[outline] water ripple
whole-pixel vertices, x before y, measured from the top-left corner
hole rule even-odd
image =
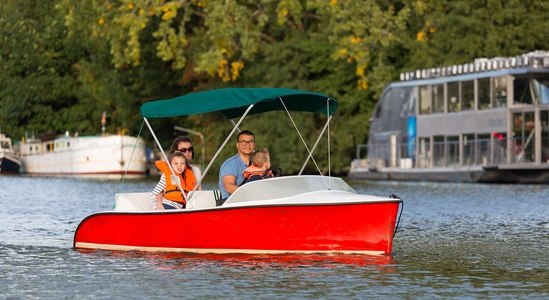
[[[549,259],[547,255],[549,242],[549,209],[548,186],[423,183],[370,183],[355,181],[349,182],[357,192],[385,196],[395,194],[404,199],[404,209],[394,244],[393,256],[253,255],[200,255],[196,254],[95,251],[72,250],[72,239],[77,225],[85,216],[98,211],[111,209],[116,191],[139,192],[152,190],[158,178],[127,181],[121,189],[119,181],[13,176],[0,176],[0,198],[3,208],[0,212],[0,298],[59,298],[110,299],[145,298],[213,298],[217,297],[270,299],[399,298],[429,298],[436,297],[448,299],[483,298],[549,298]],[[216,188],[213,180],[204,185]],[[22,194],[21,187],[32,187]]]

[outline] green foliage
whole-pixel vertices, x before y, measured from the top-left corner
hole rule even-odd
[[[549,7],[549,1],[495,0],[478,0],[444,1],[438,0],[414,1],[408,0],[405,4],[412,8],[413,13],[409,21],[408,39],[406,45],[411,54],[411,58],[408,62],[408,68],[415,69],[472,62],[475,58],[484,57],[513,56],[536,50],[549,49],[549,33],[546,29],[549,23],[545,13]]]
[[[76,49],[69,47],[63,37],[66,30],[62,21],[63,15],[57,13],[50,2],[27,1],[3,1],[0,5],[0,26],[1,30],[0,63],[0,124],[4,132],[10,132],[16,140],[26,132],[35,131],[39,133],[46,131],[63,130],[64,121],[63,116],[69,115],[73,105],[79,100],[75,98],[75,81],[73,75],[72,65],[74,61],[81,53]]]
[[[208,1],[136,0],[84,1],[62,0],[51,1],[7,0],[0,3],[0,130],[16,139],[25,134],[77,132],[81,135],[99,134],[101,114],[107,112],[107,132],[116,133],[119,129],[135,136],[143,123],[138,108],[147,101],[170,98],[191,92],[227,87],[285,87],[324,93],[338,99],[339,108],[330,125],[331,173],[344,173],[355,154],[355,145],[366,142],[372,108],[386,84],[397,79],[400,71],[469,62],[478,57],[511,56],[539,49],[549,49],[548,1],[542,0],[456,0],[388,1],[314,0]],[[257,147],[268,147],[274,164],[281,166],[286,174],[299,172],[307,151],[300,137],[289,124],[285,113],[275,112],[262,117],[252,116],[244,121],[241,129],[253,129],[257,136]],[[208,160],[213,155],[231,129],[230,124],[218,114],[150,121],[164,149],[169,147],[174,137],[183,133],[173,130],[175,125],[202,132],[206,137]],[[312,147],[327,117],[302,113],[292,114],[308,147]],[[310,160],[304,172],[328,172],[326,133],[314,153],[316,165]],[[234,136],[209,174],[215,174],[223,159],[235,153]],[[154,140],[146,128],[142,133],[151,148]]]

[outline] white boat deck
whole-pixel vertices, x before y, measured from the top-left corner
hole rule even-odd
[[[320,204],[361,202],[396,201],[389,198],[358,194],[341,178],[312,175],[288,176],[249,182],[242,186],[219,207],[234,207],[256,205],[291,204]],[[150,200],[150,192],[142,193],[122,193],[117,195],[114,211],[149,211],[153,210]],[[207,209],[216,208],[216,199],[220,198],[218,190],[206,190],[204,191],[196,191],[188,202],[187,209]]]

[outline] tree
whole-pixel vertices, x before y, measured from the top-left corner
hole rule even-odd
[[[60,20],[62,16],[55,14],[52,3],[26,0],[24,1],[3,1],[0,5],[0,37],[2,41],[0,48],[0,103],[2,108],[0,112],[0,123],[5,131],[17,136],[33,130],[40,132],[62,129],[64,123],[73,121],[69,112],[70,107],[77,101],[73,92],[75,83],[72,70],[72,65],[80,54],[78,49],[70,47],[62,37],[65,29]]]
[[[549,49],[549,32],[545,29],[549,24],[544,12],[549,8],[549,2],[540,0],[521,1],[517,0],[506,1],[498,0],[449,1],[445,0],[428,0],[426,1],[406,1],[406,5],[413,12],[408,25],[409,30],[406,47],[410,52],[410,59],[407,64],[407,68],[419,69],[444,66],[471,62],[476,58],[484,57],[513,56],[539,49]]]

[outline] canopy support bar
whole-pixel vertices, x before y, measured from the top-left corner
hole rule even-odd
[[[301,175],[304,170],[305,167],[309,160],[312,156],[312,154],[315,150],[326,129],[329,127],[329,123],[332,117],[333,116],[329,116],[329,117],[326,124],[324,126],[315,143],[311,150],[311,152],[306,159],[298,175]],[[329,155],[328,158],[329,160]]]
[[[162,151],[161,152],[173,176],[176,176],[174,171],[160,143],[147,119],[148,118],[143,117],[144,121],[149,129],[155,141],[158,146]],[[178,180],[176,181],[178,186],[182,192],[182,194],[186,202],[188,202],[188,198],[185,194],[180,181]],[[195,190],[197,186],[198,188],[198,183],[195,187]]]
[[[229,121],[233,126],[234,128],[235,126],[240,134],[241,131],[238,127],[236,123],[235,123],[233,119],[229,119]]]
[[[223,143],[219,148],[204,171],[203,176],[204,178],[212,164],[231,138],[234,133],[245,118],[249,112],[254,106],[252,103],[240,118],[238,122],[239,123],[236,123],[231,131]],[[234,124],[234,121],[231,119],[230,121]],[[196,186],[193,191],[193,193],[196,188]]]
[[[319,173],[322,177],[328,188],[328,189],[332,189],[328,182],[327,183],[320,169],[306,143],[300,132],[291,115],[284,102],[281,97],[278,97],[278,98],[283,106],[289,117],[301,140],[305,147],[308,153],[308,157],[307,159],[311,158],[316,167]],[[301,174],[301,170],[299,174],[300,176]],[[320,137],[322,134],[318,136]],[[316,148],[316,143],[315,146]]]

